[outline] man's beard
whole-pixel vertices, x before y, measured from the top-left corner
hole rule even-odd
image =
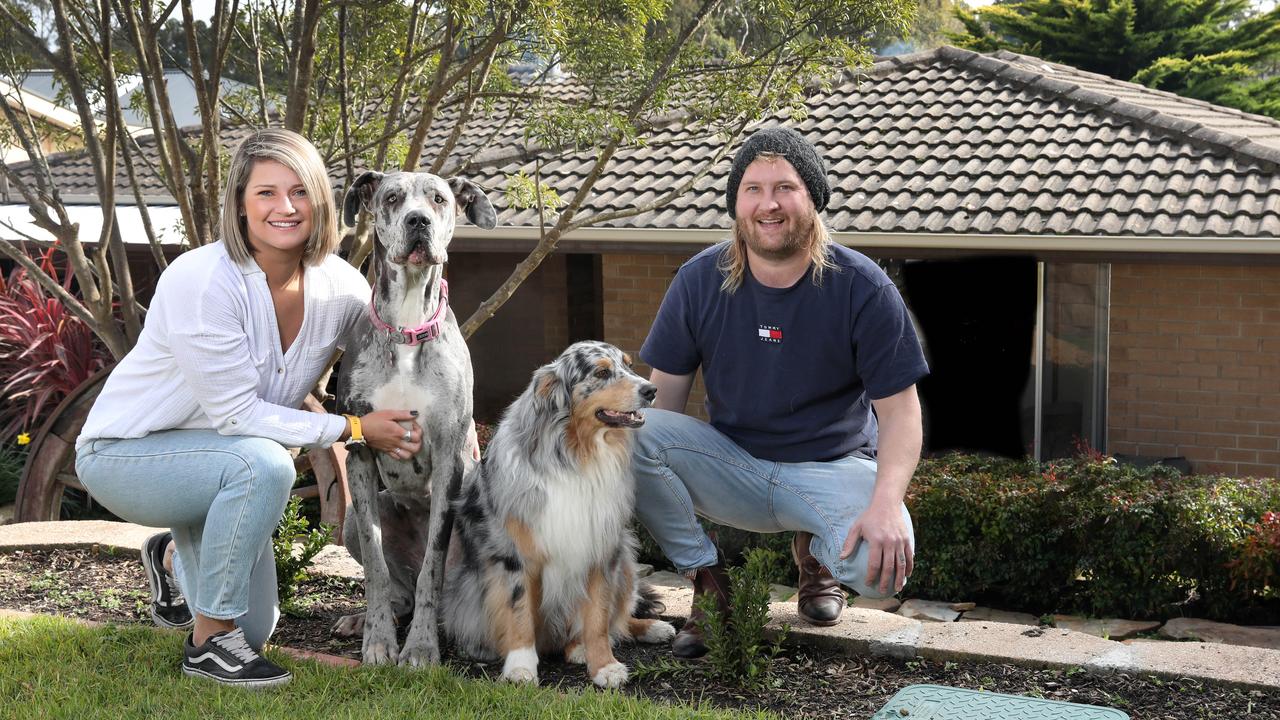
[[[815,217],[811,214],[804,214],[795,218],[795,222],[791,230],[783,236],[781,244],[776,247],[764,247],[759,239],[759,230],[754,220],[740,216],[736,218],[734,229],[735,240],[742,243],[755,254],[767,260],[778,261],[788,260],[799,254],[808,254],[814,241]]]

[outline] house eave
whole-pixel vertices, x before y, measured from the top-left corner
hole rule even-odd
[[[1070,257],[1082,260],[1147,258],[1166,259],[1256,258],[1280,263],[1280,237],[1260,237],[1019,235],[927,233],[833,232],[833,238],[842,244],[871,254],[904,257],[954,256],[972,254],[1029,254],[1046,258]],[[649,253],[695,252],[727,238],[729,230],[705,229],[584,228],[571,232],[558,243],[558,250],[565,252],[606,252]],[[477,252],[527,252],[535,247],[539,233],[538,228],[503,226],[487,231],[468,224],[456,227],[452,250]]]

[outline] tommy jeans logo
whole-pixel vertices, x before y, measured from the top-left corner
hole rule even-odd
[[[760,325],[758,331],[758,336],[761,341],[772,343],[781,343],[783,339],[783,335],[782,331],[779,327],[768,325]]]

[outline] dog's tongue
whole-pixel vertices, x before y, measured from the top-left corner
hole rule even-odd
[[[427,253],[425,249],[420,246],[416,246],[408,257],[408,262],[415,265],[422,265],[427,263]]]

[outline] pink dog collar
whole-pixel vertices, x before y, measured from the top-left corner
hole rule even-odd
[[[430,320],[424,324],[413,329],[395,328],[386,323],[379,317],[371,299],[369,307],[369,313],[371,320],[376,327],[391,334],[391,341],[396,344],[404,344],[413,346],[433,340],[441,335],[441,325],[448,303],[448,284],[442,277],[440,281],[439,301],[436,311]]]

